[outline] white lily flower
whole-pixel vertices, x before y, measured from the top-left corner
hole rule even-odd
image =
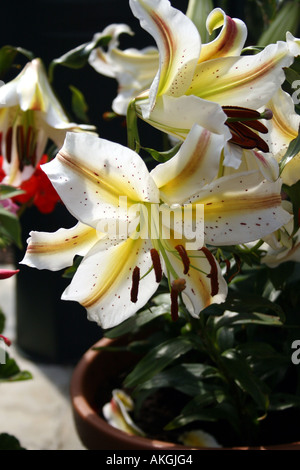
[[[215,438],[215,437],[208,433],[202,430],[191,430],[193,431],[188,431],[179,436],[179,440],[183,445],[191,447],[208,448],[220,448],[222,447]]]
[[[78,131],[89,131],[95,129],[90,126],[80,125],[70,122],[51,88],[41,59],[35,59],[26,64],[18,76],[0,88],[0,117],[1,151],[3,158],[3,168],[7,176],[3,182],[14,186],[18,186],[32,175],[44,152],[48,139],[52,140],[58,148],[62,146],[67,130]]]
[[[293,237],[294,224],[293,217],[291,220],[286,224],[273,233],[263,238],[264,243],[261,248],[266,254],[261,258],[262,263],[274,268],[280,265],[282,262],[293,261],[300,262],[300,230],[297,231]],[[283,199],[282,203],[282,207],[291,214],[293,213],[293,207],[291,202]]]
[[[135,16],[140,20],[141,26],[153,36],[158,46],[160,57],[160,67],[149,89],[143,92],[136,100],[136,109],[139,116],[153,126],[184,141],[194,122],[213,132],[221,128],[225,136],[231,135],[231,142],[225,149],[225,157],[224,164],[237,169],[240,163],[239,153],[232,146],[258,149],[268,153],[268,145],[258,136],[256,126],[261,116],[253,117],[253,111],[265,107],[285,80],[283,68],[291,65],[295,56],[300,54],[300,41],[288,33],[286,42],[280,41],[267,47],[261,52],[255,55],[239,55],[244,45],[247,29],[242,21],[230,18],[219,8],[212,11],[208,19],[208,31],[224,26],[215,41],[202,46],[198,30],[190,19],[180,11],[171,7],[169,0],[130,0],[130,6]],[[241,116],[233,121],[231,117],[232,108],[244,108]]]
[[[130,396],[122,390],[118,389],[112,390],[112,397],[111,401],[103,406],[102,412],[104,417],[110,425],[127,433],[131,435],[145,436],[145,434],[133,421],[129,413],[134,410],[134,404]]]
[[[177,297],[180,291],[189,313],[197,318],[202,309],[213,303],[223,302],[227,294],[227,286],[218,264],[210,251],[199,242],[199,246],[189,249],[187,242],[190,238],[191,227],[201,222],[197,218],[197,204],[204,208],[204,243],[222,245],[247,242],[268,235],[289,221],[290,215],[281,208],[280,182],[262,181],[260,172],[254,171],[217,178],[220,155],[224,146],[224,137],[195,125],[176,155],[166,163],[157,165],[150,173],[140,156],[130,149],[89,134],[68,133],[63,147],[54,160],[42,167],[68,209],[81,222],[72,229],[62,229],[52,234],[32,232],[28,242],[28,247],[23,263],[36,268],[57,270],[70,264],[75,253],[80,254],[84,257],[70,284],[63,294],[62,299],[79,301],[87,310],[89,318],[97,322],[104,328],[110,328],[122,322],[144,306],[156,291],[163,272],[169,281],[172,301],[172,315],[177,316]],[[159,222],[159,213],[162,203],[171,207],[192,208],[192,221],[183,219],[183,232],[179,232],[180,226],[165,221]],[[109,229],[116,224],[126,225],[126,236],[118,237],[118,233]]]
[[[273,117],[270,121],[266,121],[265,124],[269,131],[265,139],[269,146],[270,150],[279,163],[286,152],[290,142],[298,136],[300,124],[300,117],[295,111],[295,107],[291,96],[281,89],[279,89],[268,104],[268,108],[272,111]],[[300,153],[298,153],[286,164],[281,174],[281,177],[284,183],[290,186],[296,183],[300,178]]]
[[[114,112],[120,115],[126,115],[128,106],[131,100],[145,89],[149,88],[157,71],[159,63],[159,57],[157,48],[153,47],[147,47],[141,50],[130,48],[123,50],[119,49],[119,43],[118,39],[120,34],[125,33],[133,35],[132,30],[126,24],[112,24],[104,29],[103,33],[98,33],[94,36],[94,40],[98,40],[101,37],[112,36],[106,50],[101,47],[94,49],[89,56],[89,63],[100,74],[117,79],[118,85],[118,92],[117,96],[113,101],[112,108]]]

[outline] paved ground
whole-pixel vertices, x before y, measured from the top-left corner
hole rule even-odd
[[[21,356],[16,348],[12,345],[10,349],[11,356],[16,359],[20,367],[31,372],[33,376],[33,380],[11,383],[0,383],[0,431],[12,434],[19,439],[22,446],[29,450],[85,450],[77,436],[72,417],[69,394],[69,385],[72,372],[72,366],[60,366],[35,363]],[[15,278],[0,281],[0,306],[6,316],[6,325],[5,334],[14,340],[15,336],[14,295]]]

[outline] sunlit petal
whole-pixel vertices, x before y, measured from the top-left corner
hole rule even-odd
[[[274,182],[263,180],[260,172],[253,172],[239,173],[219,178],[204,188],[188,202],[204,204],[205,236],[205,242],[215,245],[226,245],[243,243],[261,238],[276,230],[290,220],[291,216],[282,208],[280,191],[282,183],[280,179]]]
[[[213,134],[200,126],[195,125],[192,129],[187,138],[176,155],[166,163],[158,165],[152,170],[151,175],[160,191],[161,197],[163,201],[169,204],[181,204],[205,185],[211,182],[218,174],[221,153],[225,143],[224,139],[222,135]]]
[[[215,101],[222,105],[231,105],[257,109],[265,105],[271,99],[273,95],[285,79],[283,68],[291,65],[295,57],[291,53],[287,43],[283,42],[278,43],[267,46],[263,51],[253,56],[231,57],[226,57],[205,62],[198,64],[193,80],[187,94],[194,94],[202,98]]]
[[[150,254],[151,244],[141,237],[136,240],[130,238],[120,243],[114,243],[110,240],[100,240],[90,251],[82,261],[71,283],[62,295],[62,299],[78,301],[87,309],[89,319],[95,321],[104,328],[110,328],[122,322],[131,316],[140,308],[144,306],[157,289],[158,285],[155,280],[153,270],[145,278],[141,278],[150,270],[152,264]],[[139,285],[137,302],[131,302],[132,276],[135,266],[140,267],[141,280]]]
[[[296,113],[293,101],[290,95],[285,92],[280,88],[268,104],[267,107],[271,109],[273,113],[273,118],[269,121],[264,122],[269,131],[265,138],[265,139],[269,146],[270,150],[278,162],[282,159],[291,141],[297,137],[299,131],[300,121],[300,116]],[[291,185],[297,182],[300,178],[300,154],[297,154],[285,167],[281,175],[284,183]]]
[[[167,94],[173,96],[181,96],[188,88],[193,75],[200,54],[201,44],[201,40],[197,29],[193,22],[180,11],[172,7],[168,0],[130,0],[130,5],[134,15],[139,19],[142,27],[152,35],[156,42],[159,50],[160,58],[160,63],[159,70],[151,86],[148,113],[151,111],[155,103],[157,95]]]
[[[141,201],[152,202],[159,202],[158,190],[143,161],[135,152],[119,144],[104,140],[87,133],[68,133],[63,147],[54,160],[42,166],[59,195],[72,214],[79,220],[96,228],[99,220],[113,217],[127,220],[127,204]],[[126,200],[120,200],[121,195]]]
[[[209,131],[218,134],[223,134],[226,139],[231,137],[228,127],[224,124],[227,118],[220,105],[216,103],[201,99],[196,96],[183,96],[176,98],[164,95],[158,98],[155,106],[147,122],[154,127],[184,141],[194,124],[198,124]],[[148,108],[149,101],[141,98],[136,101],[137,111],[140,117],[145,119],[147,107]]]
[[[231,18],[225,14],[225,12],[219,8],[215,8],[208,17],[206,24],[209,34],[213,34],[213,31],[221,27],[222,28],[218,36],[211,42],[202,45],[199,62],[201,62],[221,57],[232,56],[239,56],[244,46],[247,36],[247,28],[244,22],[236,18]]]
[[[92,228],[79,222],[77,225],[70,229],[60,229],[53,233],[32,231],[28,240],[28,247],[25,256],[21,262],[23,264],[40,269],[59,270],[72,265],[73,261],[75,255],[85,256],[95,243],[97,243],[101,235]]]

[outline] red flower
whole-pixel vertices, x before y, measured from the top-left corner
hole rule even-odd
[[[22,204],[26,203],[30,201],[36,206],[41,213],[49,213],[53,211],[55,207],[56,203],[60,201],[60,198],[51,183],[47,176],[40,167],[40,165],[46,163],[48,159],[47,155],[44,155],[41,160],[32,176],[21,184],[20,188],[26,192],[24,194],[17,196],[13,198],[15,202]]]

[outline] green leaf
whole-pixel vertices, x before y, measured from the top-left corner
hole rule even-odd
[[[79,89],[72,85],[69,86],[72,94],[72,109],[76,117],[83,123],[89,123],[89,120],[87,115],[88,107],[83,94]]]
[[[214,367],[198,363],[196,364],[181,364],[166,370],[156,375],[141,385],[135,392],[135,394],[142,390],[146,390],[162,388],[173,388],[181,392],[191,396],[197,395],[203,386],[202,380],[209,378],[218,376],[218,371]]]
[[[24,194],[24,191],[11,186],[10,185],[0,184],[0,200],[3,200],[14,197],[21,194]]]
[[[125,387],[134,387],[148,380],[161,371],[170,364],[193,348],[193,341],[189,340],[187,336],[184,337],[172,338],[162,343],[155,347],[145,356],[141,360],[130,374],[126,378],[124,383]]]
[[[0,235],[8,237],[8,238],[20,248],[22,247],[21,234],[21,226],[18,217],[5,209],[0,207]]]
[[[78,268],[83,258],[83,256],[76,255],[73,261],[73,265],[65,270],[62,276],[64,278],[68,279],[72,279]]]
[[[288,31],[292,33],[292,34],[296,34],[299,23],[300,15],[300,7],[299,0],[285,2],[281,8],[275,15],[272,19],[268,27],[259,38],[258,43],[259,46],[266,46],[269,44],[274,43],[281,40],[284,41],[286,40],[286,32]]]
[[[253,315],[252,319],[258,319],[263,321],[268,322],[268,316],[270,317],[270,324],[279,320],[284,323],[285,319],[285,315],[283,310],[281,306],[264,297],[257,295],[253,294],[247,294],[240,292],[236,292],[238,293],[229,294],[226,301],[221,305],[224,310],[228,310],[232,312],[237,313],[248,314],[251,320],[251,313]],[[277,320],[271,315],[263,316],[265,315],[257,315],[260,313],[264,313],[266,312],[272,312],[276,314]],[[223,321],[226,322],[226,318],[230,318],[225,316]]]
[[[186,15],[188,17],[193,21],[199,31],[202,43],[207,43],[213,40],[215,35],[213,34],[210,36],[207,30],[206,25],[206,20],[209,14],[214,8],[214,4],[212,0],[189,0]]]
[[[104,47],[111,41],[111,36],[103,36],[95,40],[91,41],[83,44],[69,51],[58,58],[54,59],[51,63],[49,67],[49,79],[51,83],[53,81],[53,77],[55,66],[59,65],[74,69],[80,69],[86,65],[90,54],[92,50],[98,47]]]
[[[271,395],[270,399],[270,403],[269,410],[276,411],[280,411],[291,408],[299,408],[300,406],[300,397],[295,395],[292,395],[284,393],[275,393]]]
[[[291,141],[285,154],[279,163],[280,172],[281,174],[286,164],[290,162],[300,151],[300,134],[299,132],[297,137]]]
[[[266,411],[268,407],[269,403],[269,399],[267,393],[266,393],[264,384],[254,375],[247,361],[242,357],[234,350],[227,350],[222,355],[222,359],[227,369],[227,371],[241,389],[249,394],[261,410]]]
[[[168,151],[160,152],[154,149],[142,147],[141,148],[146,151],[157,161],[161,163],[163,163],[169,160],[177,153],[180,148],[182,144],[182,141],[175,146],[169,150]]]
[[[214,325],[216,329],[227,328],[231,325],[236,325],[257,324],[269,326],[282,326],[282,322],[279,317],[264,314],[256,313],[243,313],[231,312],[227,311],[220,317],[214,319]]]
[[[14,359],[9,357],[9,355],[7,355],[6,363],[4,364],[0,364],[0,382],[7,381],[11,382],[27,380],[32,378],[32,376],[30,372],[21,370]]]
[[[291,201],[293,206],[294,224],[293,235],[296,233],[299,228],[300,224],[299,218],[300,210],[300,179],[298,182],[291,186],[283,185],[283,190],[289,197]],[[300,141],[299,134],[297,138],[298,142],[299,147],[300,145]],[[291,143],[294,142],[293,140]]]
[[[12,66],[17,55],[19,53],[23,54],[24,56],[30,60],[34,60],[34,55],[32,52],[20,47],[15,47],[10,45],[6,45],[0,48],[0,78],[2,79]]]
[[[167,304],[161,304],[161,305],[149,308],[149,309],[142,311],[131,317],[125,321],[121,324],[110,330],[105,331],[105,336],[109,338],[116,338],[132,332],[142,327],[152,321],[156,318],[162,315],[169,313],[171,307]]]
[[[208,392],[197,395],[182,409],[181,413],[165,426],[165,430],[172,430],[189,424],[195,421],[203,421],[214,422],[225,418],[233,424],[237,422],[236,412],[232,406],[224,401],[225,396],[223,390],[215,387],[215,390],[209,390]]]
[[[139,152],[140,148],[140,141],[138,128],[137,121],[137,116],[135,106],[135,100],[132,100],[129,104],[128,106],[126,119],[127,125],[127,143],[129,148],[137,152]]]
[[[15,437],[7,433],[1,433],[0,436],[0,451],[5,450],[26,450],[20,444],[19,440]]]

